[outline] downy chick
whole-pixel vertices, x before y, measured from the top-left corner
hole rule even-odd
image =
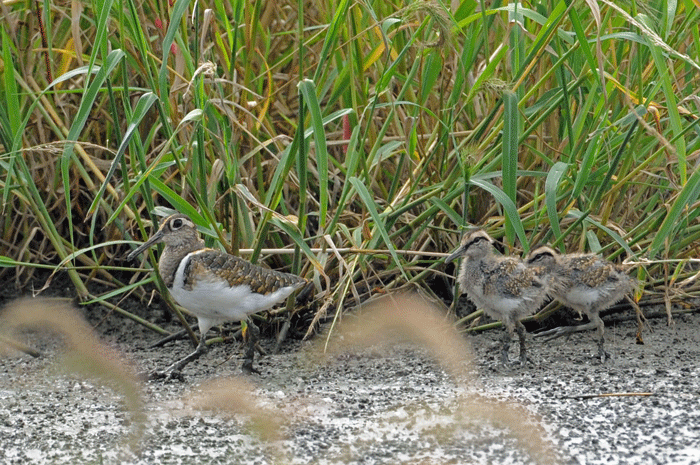
[[[575,332],[597,328],[598,357],[603,361],[610,356],[604,349],[604,324],[598,313],[611,306],[633,291],[636,286],[636,280],[628,276],[622,268],[595,254],[571,254],[561,255],[549,246],[542,246],[532,250],[526,259],[526,264],[538,273],[547,282],[551,296],[563,304],[588,316],[590,322],[582,325],[555,328],[535,335],[535,337],[547,337],[546,341]]]
[[[537,311],[547,297],[546,285],[536,274],[534,270],[528,268],[519,258],[496,255],[494,251],[494,241],[484,230],[476,230],[464,236],[459,247],[446,259],[446,264],[463,255],[458,278],[459,287],[477,307],[483,309],[485,313],[491,317],[502,321],[506,329],[503,340],[501,359],[503,364],[509,363],[508,352],[513,334],[517,331],[520,344],[520,363],[525,364],[528,359],[525,344],[525,329],[520,319]]]

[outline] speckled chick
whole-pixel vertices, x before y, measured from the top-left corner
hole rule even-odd
[[[620,300],[635,289],[636,281],[627,275],[624,269],[595,254],[571,254],[561,255],[549,246],[541,246],[531,251],[526,260],[526,264],[540,274],[550,287],[550,295],[563,304],[587,316],[591,322],[583,325],[557,328],[537,334],[535,337],[547,337],[547,341],[573,332],[597,329],[598,356],[603,363],[610,356],[604,349],[604,325],[599,313]]]
[[[525,343],[525,329],[519,319],[538,310],[547,297],[547,289],[544,282],[518,258],[495,255],[493,245],[494,241],[484,230],[476,230],[464,236],[459,247],[446,259],[447,264],[458,257],[463,256],[458,278],[459,287],[477,307],[483,309],[485,313],[495,319],[501,320],[506,328],[504,335],[501,357],[502,364],[509,364],[508,352],[513,335],[517,330],[520,346],[520,363],[524,365],[528,361]]]
[[[192,220],[184,214],[174,214],[164,219],[158,231],[147,241],[128,255],[127,259],[131,260],[153,245],[162,242],[166,244],[158,263],[159,273],[175,301],[198,317],[200,340],[197,349],[191,354],[167,368],[162,374],[169,377],[179,374],[183,367],[206,351],[205,336],[211,327],[227,321],[242,321],[250,315],[269,308],[285,299],[296,290],[307,284],[306,280],[297,276],[260,267],[238,257],[205,247]],[[255,371],[252,366],[257,328],[250,322],[253,335],[250,339],[243,368],[249,371]]]

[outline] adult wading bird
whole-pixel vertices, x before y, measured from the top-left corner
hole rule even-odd
[[[166,286],[176,302],[197,317],[200,334],[199,343],[195,351],[174,363],[162,372],[157,372],[153,377],[179,377],[183,367],[206,352],[205,335],[211,327],[227,321],[239,321],[247,319],[248,315],[265,310],[284,300],[296,290],[307,284],[307,280],[297,276],[260,267],[241,258],[216,250],[204,247],[204,242],[200,239],[195,225],[190,218],[182,214],[174,214],[164,219],[159,229],[150,239],[128,255],[127,259],[131,260],[153,245],[162,242],[166,244],[158,262],[158,270]],[[253,367],[254,354],[259,332],[253,321],[248,321],[249,334],[243,369],[249,371],[256,371]]]

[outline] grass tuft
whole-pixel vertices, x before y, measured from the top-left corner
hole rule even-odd
[[[692,263],[700,240],[700,176],[694,168],[700,144],[696,97],[700,84],[699,10],[687,1],[662,10],[603,2],[488,5],[483,2],[414,2],[401,9],[390,2],[327,1],[172,3],[156,0],[145,10],[131,2],[55,6],[41,17],[24,3],[10,2],[2,10],[0,105],[1,276],[26,286],[37,270],[48,265],[67,273],[82,301],[100,302],[111,309],[135,287],[126,285],[134,269],[122,260],[131,239],[144,240],[164,207],[191,214],[209,244],[233,253],[252,248],[251,261],[300,274],[313,281],[324,312],[341,312],[384,290],[417,286],[437,298],[425,278],[443,269],[438,255],[449,251],[466,225],[478,225],[508,243],[513,253],[525,252],[535,242],[550,242],[564,251],[597,251],[613,259],[644,261],[645,293],[653,300],[660,291],[677,301],[700,293],[700,284],[690,283],[680,293],[657,290],[658,283],[683,283],[695,273]],[[295,254],[263,254],[263,249],[295,249]],[[111,288],[99,295],[92,294],[96,281]],[[160,286],[158,280],[136,278],[132,282]],[[332,248],[378,252],[338,254]],[[299,321],[318,322],[320,314]],[[681,268],[666,266],[673,259]]]

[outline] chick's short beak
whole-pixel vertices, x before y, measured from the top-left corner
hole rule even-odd
[[[445,264],[448,264],[455,260],[459,257],[464,254],[464,249],[461,245],[445,259]]]

